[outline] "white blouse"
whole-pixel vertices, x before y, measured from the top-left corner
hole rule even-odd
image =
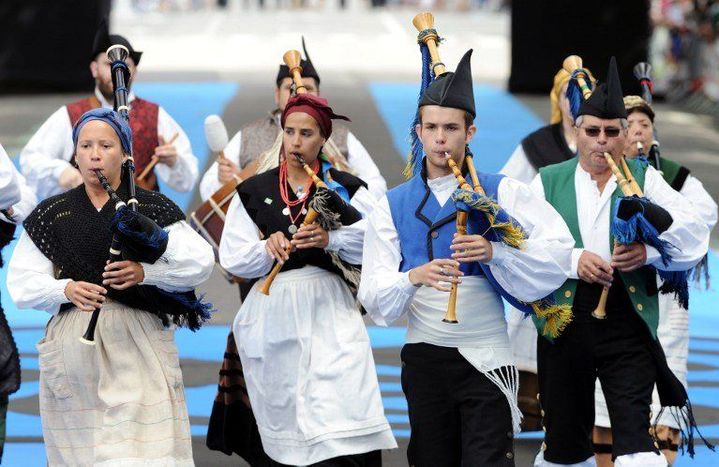
[[[166,252],[153,264],[141,263],[145,276],[142,285],[152,285],[170,292],[187,291],[199,285],[208,279],[214,267],[214,254],[210,245],[184,221],[171,224],[163,229],[169,233],[169,240]],[[52,314],[57,314],[61,305],[69,302],[64,291],[71,279],[55,279],[53,263],[37,248],[27,233],[23,232],[10,260],[7,278],[7,286],[12,299],[19,308],[32,308],[46,311]]]
[[[16,223],[21,223],[30,214],[37,204],[37,200],[34,193],[28,185],[24,177],[17,170],[2,146],[0,144],[0,209],[4,210],[13,207],[13,212],[12,219],[8,219],[4,214],[0,213],[0,219],[7,222]]]
[[[275,260],[267,251],[265,247],[266,241],[261,238],[257,227],[249,216],[238,195],[235,193],[228,210],[219,250],[220,264],[227,271],[239,277],[250,278],[262,277],[270,272]],[[373,209],[376,201],[366,188],[360,187],[351,199],[349,204],[357,209],[362,214],[363,219],[351,225],[342,227],[329,233],[329,243],[325,249],[329,251],[337,251],[341,259],[352,264],[360,264],[362,259],[362,246],[367,222],[366,218]]]
[[[672,261],[668,266],[664,266],[658,251],[650,246],[646,246],[647,254],[646,264],[651,265],[660,270],[680,271],[689,269],[698,263],[708,251],[709,231],[705,222],[696,215],[691,203],[669,186],[658,171],[649,165],[645,174],[644,195],[651,201],[667,210],[674,220],[670,228],[658,236],[675,247],[672,251]],[[606,261],[610,261],[611,257],[609,229],[610,225],[611,196],[617,185],[615,179],[611,177],[600,194],[597,184],[579,163],[575,172],[575,187],[577,198],[577,210],[580,233],[584,247],[573,249],[570,278],[578,279],[577,269],[579,259],[584,250],[596,253]],[[544,199],[544,192],[541,176],[537,175],[531,185],[532,190]]]
[[[498,283],[510,294],[519,300],[529,302],[545,297],[564,283],[570,270],[571,253],[574,242],[568,229],[559,214],[545,201],[537,196],[524,184],[505,176],[500,183],[498,189],[498,201],[508,214],[516,219],[529,235],[522,250],[509,247],[501,243],[492,242],[493,256],[488,264]],[[408,272],[400,272],[401,252],[399,237],[392,218],[388,200],[385,196],[370,216],[366,234],[362,265],[362,278],[359,290],[359,299],[375,323],[386,327],[407,312],[418,288],[409,283]],[[448,176],[427,182],[431,191],[441,205],[443,199],[450,203],[449,196],[457,186],[456,180],[450,183]]]

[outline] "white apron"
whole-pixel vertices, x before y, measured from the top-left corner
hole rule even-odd
[[[284,464],[305,465],[340,456],[394,448],[396,444],[384,412],[374,363],[366,328],[349,289],[337,275],[312,265],[281,273],[274,280],[268,297],[258,291],[260,280],[251,291],[234,320],[233,329],[244,372],[248,393],[265,451],[273,460]]]
[[[38,344],[40,375],[39,404],[48,463],[52,466],[193,466],[190,427],[177,349],[174,342],[174,329],[165,329],[157,316],[108,300],[100,313],[95,336],[96,346],[89,346],[79,342],[87,327],[91,314],[73,308],[52,318],[47,327],[46,334]]]

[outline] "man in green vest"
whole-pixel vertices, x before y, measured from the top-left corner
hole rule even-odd
[[[662,406],[677,408],[689,405],[686,391],[669,369],[656,336],[658,316],[656,270],[684,271],[698,263],[708,248],[709,233],[706,225],[692,213],[689,203],[668,185],[656,170],[634,161],[627,161],[631,174],[650,202],[640,203],[636,200],[621,200],[621,217],[627,219],[641,211],[654,228],[659,239],[672,245],[669,256],[646,244],[636,243],[615,246],[610,227],[615,209],[622,195],[604,154],[608,153],[620,168],[627,136],[627,117],[615,62],[612,58],[606,83],[601,84],[581,106],[575,124],[578,158],[543,168],[532,183],[532,188],[552,205],[564,219],[575,241],[570,279],[554,293],[557,302],[571,304],[574,317],[561,336],[552,341],[543,338],[538,341],[538,364],[540,396],[546,433],[543,448],[535,461],[536,466],[568,465],[585,466],[595,465],[592,444],[595,380],[600,379],[609,410],[614,438],[612,457],[617,466],[667,466],[649,433],[651,395],[655,382],[659,388]],[[604,286],[609,288],[605,319],[598,319],[593,315]]]
[[[717,205],[700,181],[690,173],[689,169],[672,160],[659,156],[656,151],[658,143],[654,140],[654,125],[655,113],[653,107],[639,95],[624,96],[624,102],[628,115],[628,135],[624,152],[627,158],[641,157],[638,143],[642,144],[642,152],[650,164],[661,173],[665,181],[689,201],[693,211],[707,226],[711,232],[717,221]],[[660,294],[658,298],[659,314],[657,336],[665,353],[669,367],[686,388],[687,386],[687,366],[689,335],[687,311],[672,294]],[[597,384],[595,414],[594,444],[598,467],[611,464],[610,458],[612,441],[611,424],[600,385]],[[681,427],[679,421],[670,412],[665,410],[657,420],[657,425],[654,429],[659,447],[671,466],[677,456]],[[654,391],[651,409],[653,414],[661,412],[657,391]]]

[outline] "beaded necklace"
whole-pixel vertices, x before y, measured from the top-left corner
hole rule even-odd
[[[309,180],[302,188],[301,194],[298,195],[296,200],[291,200],[289,196],[288,187],[288,173],[287,160],[283,159],[280,166],[279,177],[280,191],[281,197],[286,206],[286,211],[283,210],[290,219],[291,224],[294,225],[305,210],[305,204],[308,202],[309,194],[312,184],[312,179]],[[301,204],[301,208],[294,217],[292,214],[292,208],[297,206]],[[316,172],[319,166],[319,162],[316,158],[312,165],[312,169]]]

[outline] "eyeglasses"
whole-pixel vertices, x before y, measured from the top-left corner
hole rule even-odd
[[[598,137],[603,130],[605,135],[609,138],[613,138],[618,137],[620,133],[620,129],[615,127],[607,127],[603,128],[595,127],[582,127],[588,137]]]

